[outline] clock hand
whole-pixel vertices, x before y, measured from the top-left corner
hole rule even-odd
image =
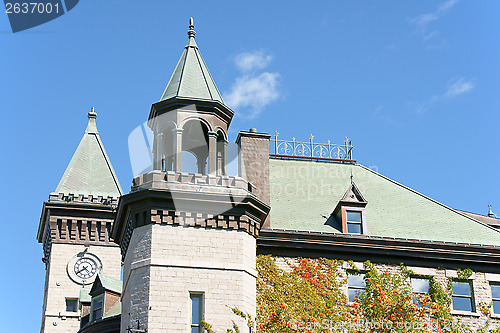
[[[83,266],[83,268],[79,271],[75,273],[78,274],[84,270],[86,270],[88,273],[89,271],[87,269],[87,266]]]

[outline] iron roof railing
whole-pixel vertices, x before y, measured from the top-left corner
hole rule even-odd
[[[291,141],[289,140],[278,140],[278,132],[274,132],[274,137],[270,139],[270,156],[274,158],[306,159],[310,160],[333,161],[339,161],[343,162],[354,163],[355,161],[352,156],[353,147],[350,140],[346,137],[344,145],[332,144],[328,139],[327,143],[317,143],[313,141],[314,136],[311,134],[309,137],[309,142],[303,142],[297,141],[293,137]]]

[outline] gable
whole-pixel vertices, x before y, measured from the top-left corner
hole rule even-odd
[[[104,289],[99,275],[98,274],[93,283],[89,293],[90,295],[95,296],[105,291],[104,290]]]
[[[358,204],[366,204],[366,201],[357,187],[353,181],[352,180],[349,186],[349,187],[344,195],[340,201],[341,202]]]
[[[340,232],[326,222],[345,193],[345,189],[351,185],[351,173],[358,189],[366,201],[367,235],[374,236],[477,244],[500,245],[500,233],[494,229],[373,171],[361,165],[304,161],[270,159],[271,228],[277,229],[332,233]]]

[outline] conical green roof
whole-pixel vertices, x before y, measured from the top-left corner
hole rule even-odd
[[[161,101],[174,97],[180,97],[197,99],[214,100],[223,103],[222,98],[202,57],[194,38],[195,34],[193,22],[191,17],[188,34],[189,38],[184,50],[166,88],[160,100]]]
[[[95,120],[97,116],[93,110],[88,115],[89,121],[84,135],[65,172],[56,189],[56,193],[92,195],[106,197],[111,196],[116,198],[122,195],[123,193],[113,168],[104,148],[103,144],[99,136]]]

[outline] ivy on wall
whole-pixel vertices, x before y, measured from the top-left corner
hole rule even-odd
[[[255,321],[249,314],[242,312],[236,308],[232,308],[233,313],[245,320],[248,326],[245,331],[266,333],[285,332],[397,332],[405,333],[414,332],[472,332],[472,329],[454,319],[450,312],[452,297],[451,278],[445,286],[429,276],[429,294],[414,294],[409,278],[417,276],[402,264],[397,269],[389,270],[378,269],[368,261],[364,263],[363,269],[359,269],[351,262],[347,263],[354,274],[364,273],[366,288],[357,294],[354,302],[349,302],[347,296],[347,279],[342,261],[322,258],[318,259],[299,258],[282,262],[284,269],[280,268],[275,257],[260,254],[257,258],[257,309]],[[474,272],[469,269],[460,270],[456,271],[459,279],[469,279]],[[476,326],[474,331],[483,332],[500,332],[500,329],[488,331],[489,319],[481,326]],[[233,326],[225,332],[239,333],[241,329],[233,322]],[[489,315],[491,305],[484,305],[479,306],[484,313]],[[202,323],[208,333],[214,333],[210,324]]]

